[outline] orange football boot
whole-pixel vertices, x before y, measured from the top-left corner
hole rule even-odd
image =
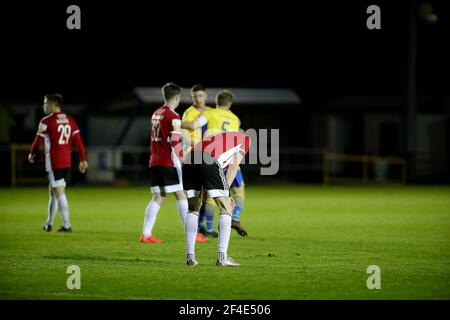
[[[163,241],[156,238],[154,235],[146,237],[147,236],[141,235],[140,242],[143,243],[163,243]]]

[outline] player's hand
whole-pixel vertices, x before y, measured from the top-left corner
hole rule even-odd
[[[79,164],[79,170],[81,173],[85,173],[87,168],[88,168],[88,164],[87,161],[81,161]]]
[[[28,156],[28,160],[30,163],[34,163],[34,160],[36,156],[36,154],[31,154],[31,152]]]

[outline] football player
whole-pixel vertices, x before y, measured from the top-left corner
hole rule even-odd
[[[33,164],[39,147],[44,143],[45,149],[45,167],[49,181],[49,193],[48,216],[47,220],[43,227],[45,231],[51,232],[56,211],[59,209],[63,224],[58,232],[72,232],[72,229],[69,217],[69,207],[67,198],[65,192],[67,171],[71,168],[71,160],[72,146],[75,142],[80,158],[79,167],[80,172],[84,173],[88,167],[85,150],[78,126],[75,119],[61,111],[63,100],[62,95],[56,93],[45,95],[43,107],[46,116],[40,120],[37,133],[28,156],[28,161]]]
[[[195,237],[197,232],[199,211],[202,203],[201,191],[205,189],[208,194],[216,203],[220,210],[219,221],[218,250],[216,264],[218,266],[239,266],[232,258],[228,257],[228,247],[231,229],[232,213],[234,206],[234,201],[229,195],[229,187],[235,178],[240,163],[250,147],[250,137],[241,132],[224,132],[204,139],[199,143],[193,147],[191,151],[186,155],[183,164],[183,184],[187,194],[189,209],[186,216],[185,223],[186,255],[187,266],[194,266],[198,264],[195,255]]]

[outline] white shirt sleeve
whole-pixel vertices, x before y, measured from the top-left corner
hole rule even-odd
[[[200,128],[201,127],[206,124],[207,124],[208,120],[207,122],[207,119],[202,115],[196,119],[194,123],[194,129]]]

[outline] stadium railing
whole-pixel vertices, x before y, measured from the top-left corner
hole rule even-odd
[[[331,184],[335,183],[340,184],[404,184],[407,182],[407,163],[406,159],[399,157],[386,157],[370,155],[361,155],[334,153],[325,150],[323,157],[323,180],[324,184]],[[333,175],[333,170],[338,172],[341,171],[341,175]],[[354,173],[354,176],[348,173],[350,172]],[[398,167],[393,170],[392,167]]]
[[[274,176],[260,176],[260,165],[244,164],[243,169],[244,175],[249,183],[256,183],[279,182],[284,183],[309,182],[329,184],[383,184],[404,184],[407,180],[407,160],[399,157],[384,157],[368,155],[357,155],[333,153],[320,148],[279,148],[279,172]],[[147,167],[149,152],[148,146],[121,146],[117,147],[105,146],[92,146],[86,148],[89,164],[88,173],[85,177],[77,173],[76,166],[78,156],[74,153],[72,175],[79,180],[92,184],[100,184],[123,185],[148,183],[148,172]],[[47,179],[43,173],[44,161],[43,151],[39,153],[35,165],[30,165],[27,160],[30,144],[13,144],[6,149],[4,147],[2,159],[6,158],[9,150],[10,166],[10,183],[13,187],[23,185],[47,185]]]

